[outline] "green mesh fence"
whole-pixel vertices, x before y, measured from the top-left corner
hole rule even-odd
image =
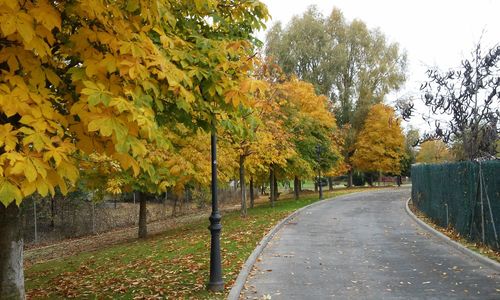
[[[412,201],[417,208],[442,227],[452,227],[463,236],[467,237],[472,241],[482,242],[484,236],[484,243],[495,249],[500,250],[498,237],[500,233],[500,160],[477,163],[478,162],[465,162],[442,164],[418,164],[412,166]]]

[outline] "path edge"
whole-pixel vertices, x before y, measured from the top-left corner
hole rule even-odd
[[[299,209],[293,212],[289,215],[283,219],[267,234],[263,238],[256,247],[246,261],[241,269],[239,274],[230,291],[227,298],[229,300],[238,300],[249,275],[251,271],[253,266],[262,252],[268,244],[278,231],[292,219],[304,210],[323,203],[325,202],[334,200],[337,196],[318,201],[310,204]]]
[[[483,264],[484,265],[489,267],[493,269],[497,272],[500,272],[500,263],[497,262],[489,258],[474,251],[469,249],[463,245],[453,240],[444,234],[435,229],[420,219],[410,210],[409,206],[410,198],[406,202],[405,209],[408,215],[419,225],[423,228],[431,233],[435,236],[443,240],[457,250]]]

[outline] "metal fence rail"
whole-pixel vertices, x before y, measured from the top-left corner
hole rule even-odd
[[[500,249],[500,242],[498,237],[500,232],[500,160],[481,162],[465,162],[441,164],[418,164],[412,166],[412,201],[416,207],[440,226],[453,228],[461,235],[475,242],[481,242],[490,246],[495,249]]]

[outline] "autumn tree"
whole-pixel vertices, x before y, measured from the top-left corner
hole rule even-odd
[[[394,108],[381,103],[373,106],[369,112],[364,125],[359,135],[355,148],[356,149],[352,158],[353,166],[357,169],[368,172],[373,171],[381,173],[382,172],[396,174],[400,174],[401,168],[400,161],[404,154],[404,137],[400,124],[401,120],[395,116]]]
[[[314,176],[318,169],[326,172],[333,168],[339,160],[340,154],[339,145],[337,145],[335,137],[338,133],[336,129],[335,118],[329,110],[329,103],[326,97],[316,94],[314,87],[312,84],[299,80],[295,77],[293,77],[280,85],[280,91],[279,96],[285,99],[282,111],[286,117],[285,127],[290,133],[295,149],[296,154],[289,158],[285,171],[294,180],[294,195],[298,199],[300,180],[305,178]],[[321,160],[318,161],[316,149],[320,145],[321,153]]]
[[[361,20],[346,21],[341,11],[337,9],[333,10],[329,17],[324,17],[313,5],[302,16],[293,18],[287,26],[283,29],[280,23],[276,23],[269,31],[267,37],[266,54],[274,58],[286,73],[296,74],[299,78],[309,81],[314,84],[318,92],[327,96],[333,102],[336,119],[338,127],[345,130],[343,154],[346,165],[351,165],[350,159],[355,150],[357,136],[363,125],[367,114],[372,105],[381,102],[388,93],[397,89],[405,82],[406,56],[397,43],[389,43],[383,33],[376,29],[370,30]]]
[[[452,160],[452,156],[450,151],[447,145],[443,141],[439,140],[429,140],[422,143],[416,157],[416,162],[421,163],[440,163]]]
[[[147,157],[149,143],[161,145],[163,137],[158,129],[169,121],[201,126],[212,123],[215,109],[221,111],[230,110],[241,101],[239,81],[247,75],[245,65],[249,64],[244,58],[251,53],[251,32],[263,25],[262,19],[267,17],[267,8],[257,0],[238,3],[227,1],[59,1],[0,1],[0,129],[2,133],[0,145],[0,247],[2,251],[0,258],[1,271],[0,289],[2,298],[23,299],[24,295],[22,263],[22,240],[18,205],[27,197],[36,192],[41,195],[54,194],[56,188],[65,193],[77,180],[79,172],[74,156],[80,152],[89,155],[93,153],[104,154],[117,161],[124,170],[129,170],[134,176],[155,174],[157,170]]]

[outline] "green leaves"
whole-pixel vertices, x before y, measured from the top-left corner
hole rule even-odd
[[[112,97],[111,98],[111,93],[107,91],[106,90],[104,85],[100,83],[96,83],[89,81],[83,81],[85,88],[82,89],[81,93],[88,96],[88,103],[93,106],[95,106],[101,103],[107,106],[109,105]]]

